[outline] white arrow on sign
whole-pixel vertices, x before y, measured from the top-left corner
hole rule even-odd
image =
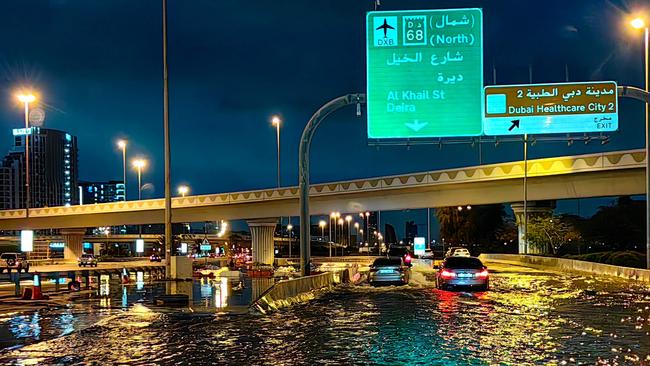
[[[202,242],[202,245],[210,245],[210,243],[207,238],[204,238]]]
[[[414,121],[409,123],[405,123],[405,125],[411,129],[416,132],[420,130],[429,123],[427,122],[421,122],[418,120],[414,120]]]

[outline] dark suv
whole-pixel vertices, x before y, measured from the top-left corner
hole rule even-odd
[[[22,269],[26,274],[29,270],[29,264],[25,255],[21,253],[4,253],[0,255],[0,273],[4,272],[4,270],[10,271],[16,269],[19,273]]]

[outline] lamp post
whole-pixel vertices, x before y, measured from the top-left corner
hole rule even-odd
[[[360,226],[358,222],[356,222],[354,223],[355,231],[355,237],[358,241],[359,239],[358,240],[359,233],[359,226]]]
[[[329,218],[329,231],[328,242],[331,242],[332,240],[332,221],[334,220],[335,214],[334,212],[331,212]],[[331,251],[331,244],[330,246],[330,253]]]
[[[31,196],[30,187],[29,152],[29,137],[31,132],[29,129],[29,103],[35,102],[36,98],[31,92],[26,94],[21,94],[17,95],[18,100],[24,104],[24,110],[25,134],[25,190],[26,188],[25,197],[26,213],[26,217],[29,217],[30,200]]]
[[[370,242],[370,236],[369,219],[370,214],[369,212],[365,212],[365,223],[366,229],[365,227],[366,233],[366,238],[367,242]],[[362,239],[363,241],[363,238]]]
[[[287,226],[287,230],[289,231],[289,257],[291,257],[292,237],[292,232],[293,226],[290,222]]]
[[[137,169],[138,179],[138,200],[142,200],[141,193],[142,187],[141,180],[142,170],[146,165],[146,160],[142,159],[135,159],[132,164]],[[141,237],[142,233],[142,224],[138,225],[139,231],[139,237]]]
[[[350,224],[352,220],[352,216],[351,215],[347,215],[345,218],[346,223],[347,221],[348,230],[347,235],[344,240],[346,245],[349,245],[350,243],[349,241],[351,233],[351,229]]]
[[[340,227],[339,244],[342,244],[343,240],[344,230],[344,219],[340,217],[340,214],[338,214],[338,218],[337,222]],[[335,249],[335,257],[336,255],[336,247]]]
[[[125,140],[119,140],[117,143],[118,147],[122,150],[123,173],[124,196],[124,201],[128,200],[126,195],[127,193],[126,189],[127,185],[126,178],[126,153],[127,141]]]
[[[321,229],[322,238],[324,238],[324,229],[326,225],[326,222],[324,220],[320,220],[319,222],[319,226]],[[330,258],[331,256],[331,243],[330,245]]]
[[[189,193],[189,186],[185,185],[180,185],[177,190],[179,195],[180,194],[183,197],[185,197],[186,194]]]
[[[650,270],[650,153],[650,127],[648,117],[649,109],[647,101],[645,104],[645,121],[646,133],[645,137],[646,149],[646,217],[646,268]],[[649,91],[649,75],[650,71],[649,56],[649,30],[648,26],[643,18],[638,17],[630,21],[630,26],[635,29],[644,29],[644,61],[645,83],[644,88],[647,94]]]
[[[279,189],[281,186],[281,167],[280,163],[281,159],[280,146],[280,126],[282,121],[280,117],[274,114],[271,119],[271,123],[276,129],[276,135],[277,157],[277,188]],[[283,217],[280,217],[280,232],[282,231],[282,227]]]

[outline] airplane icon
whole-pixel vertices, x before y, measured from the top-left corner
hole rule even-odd
[[[388,22],[387,21],[385,17],[382,25],[376,28],[376,30],[384,29],[383,30],[384,34],[384,38],[387,38],[387,30],[390,29],[396,29],[393,27],[386,23]]]

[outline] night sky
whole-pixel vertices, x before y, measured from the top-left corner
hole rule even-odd
[[[276,185],[276,133],[269,121],[271,114],[280,114],[284,121],[281,132],[282,185],[297,185],[297,145],[303,127],[313,112],[326,101],[349,92],[365,92],[365,13],[373,9],[373,1],[325,0],[297,1],[263,1],[169,0],[169,48],[173,186],[186,182],[196,194],[265,188]],[[153,186],[143,194],[145,198],[163,196],[161,1],[157,0],[14,0],[0,3],[0,152],[10,149],[11,129],[22,126],[22,112],[13,95],[24,85],[38,90],[47,114],[45,126],[78,135],[81,180],[121,179],[121,155],[115,143],[118,138],[129,139],[128,156],[145,156],[150,162],[143,179]],[[565,82],[565,64],[571,81],[614,80],[621,85],[642,86],[642,34],[630,32],[625,22],[631,14],[649,5],[647,1],[564,0],[526,1],[412,1],[382,0],[378,10],[483,7],[485,84],[492,84],[492,67],[496,68],[498,84],[527,83],[529,64],[533,71],[533,82]],[[367,145],[365,116],[357,118],[353,107],[333,114],[316,134],[312,151],[312,183],[478,164],[478,151],[468,145],[407,147],[377,147]],[[643,110],[640,102],[624,100],[620,101],[620,131],[612,133],[609,145],[575,143],[570,149],[566,143],[539,143],[530,149],[530,158],[643,147]],[[482,160],[486,163],[523,158],[520,144],[484,145]],[[136,195],[135,173],[130,168],[129,197]]]

